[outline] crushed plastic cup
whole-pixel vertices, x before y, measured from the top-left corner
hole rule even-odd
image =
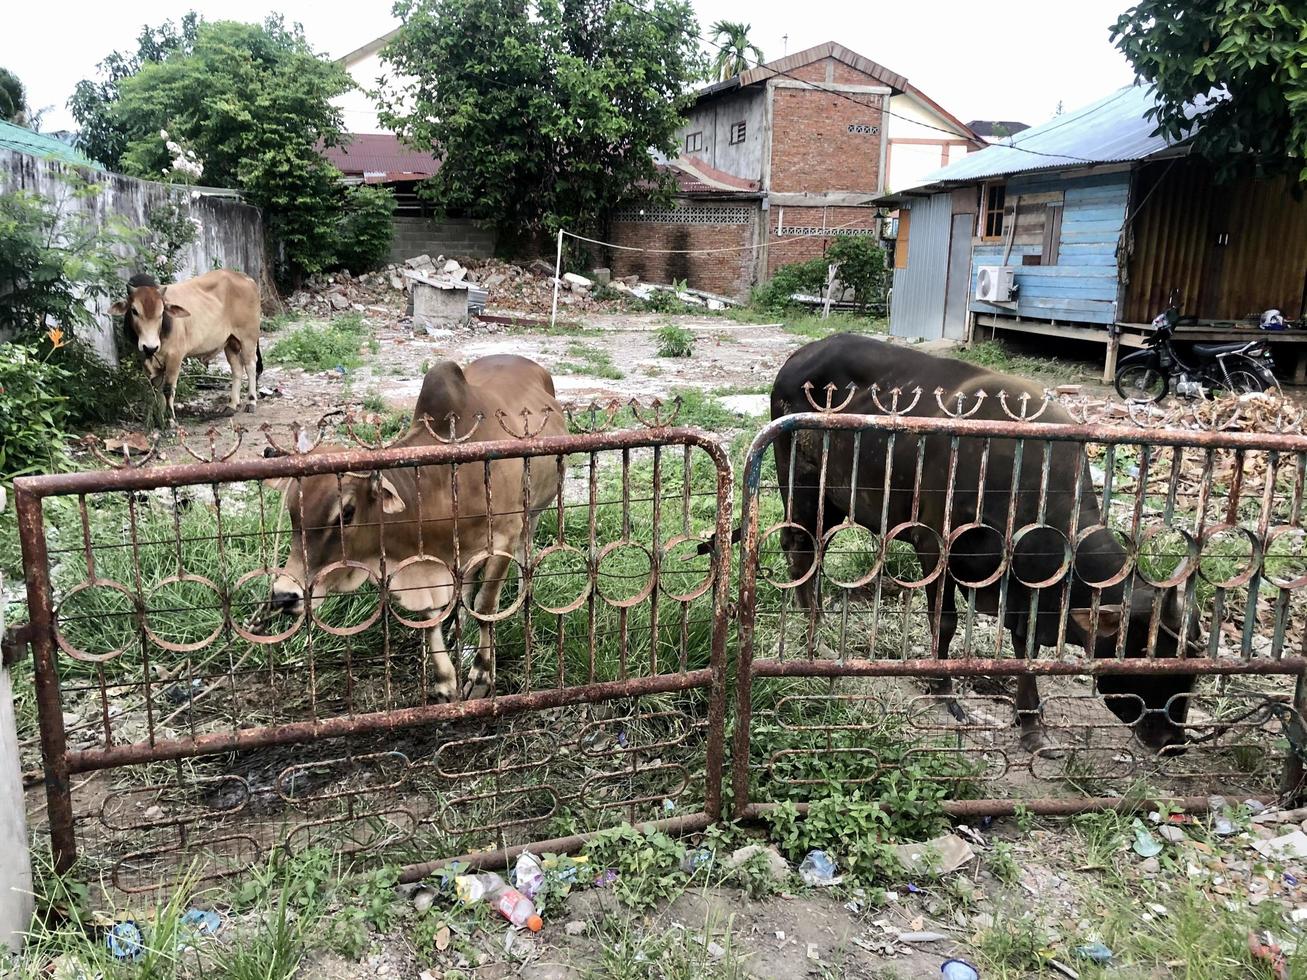
[[[134,960],[140,957],[144,951],[144,944],[142,932],[135,922],[129,920],[115,923],[106,936],[106,944],[112,956],[120,960]]]
[[[978,969],[967,961],[959,959],[949,959],[942,963],[940,968],[941,976],[946,980],[980,980],[980,975]]]
[[[1112,950],[1101,942],[1095,942],[1075,947],[1074,952],[1076,957],[1087,960],[1100,965],[1106,964],[1111,961],[1113,954]]]
[[[1142,857],[1147,858],[1157,856],[1163,849],[1161,844],[1152,834],[1142,822],[1136,819],[1134,825],[1135,839],[1131,848]]]
[[[833,859],[825,852],[821,850],[812,850],[804,859],[799,868],[799,873],[804,884],[816,887],[823,887],[837,884],[843,879],[837,875],[837,867]]]
[[[539,859],[529,851],[524,851],[518,858],[513,875],[513,884],[515,888],[529,899],[533,899],[545,883],[545,872]]]
[[[183,924],[193,929],[196,934],[204,936],[213,936],[222,928],[223,921],[220,915],[214,911],[191,908],[182,917]]]

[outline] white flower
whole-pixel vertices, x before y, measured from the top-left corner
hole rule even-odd
[[[168,140],[168,132],[164,129],[160,129],[160,138],[164,140]]]

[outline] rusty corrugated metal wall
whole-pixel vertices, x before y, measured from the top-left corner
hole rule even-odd
[[[1137,214],[1126,231],[1128,277],[1121,317],[1124,322],[1148,322],[1165,308],[1171,289],[1180,292],[1183,313],[1205,320],[1242,320],[1274,306],[1293,319],[1302,315],[1304,287],[1307,282],[1307,200],[1294,198],[1290,179],[1244,180],[1224,185],[1215,183],[1206,164],[1194,158],[1147,164],[1136,173],[1131,208]]]

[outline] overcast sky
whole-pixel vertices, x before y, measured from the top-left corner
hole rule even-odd
[[[1059,99],[1069,108],[1085,104],[1132,80],[1131,68],[1109,43],[1108,27],[1131,0],[1077,0],[1073,3],[1044,0],[909,0],[895,4],[846,0],[693,0],[703,29],[717,19],[751,22],[753,38],[769,59],[832,39],[909,78],[921,90],[962,119],[1009,119],[1035,124],[1052,115]],[[178,18],[190,8],[210,19],[258,20],[271,9],[303,24],[313,46],[332,56],[340,56],[394,27],[389,0],[355,0],[347,5],[320,0],[129,0],[120,4],[98,0],[64,0],[53,8],[34,2],[7,3],[0,40],[0,65],[14,71],[27,87],[33,107],[53,106],[41,128],[55,130],[74,127],[64,104],[78,79],[92,75],[95,64],[111,50],[129,48],[142,25]]]

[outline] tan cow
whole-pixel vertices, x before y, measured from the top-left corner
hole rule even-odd
[[[294,481],[285,489],[292,530],[291,555],[273,585],[269,606],[286,613],[303,615],[307,591],[315,609],[328,594],[355,591],[373,576],[380,580],[384,555],[387,590],[396,602],[425,621],[438,617],[454,603],[455,569],[462,574],[464,602],[481,618],[495,612],[514,557],[525,560],[540,515],[559,494],[558,468],[553,458],[534,459],[524,507],[524,461],[505,457],[489,464],[489,501],[484,463],[467,463],[456,468],[457,510],[454,499],[455,480],[452,466],[405,467],[367,473],[325,474]],[[525,409],[537,420],[546,413],[541,436],[565,435],[567,426],[549,372],[531,360],[510,354],[480,358],[461,370],[452,360],[439,363],[427,371],[414,413],[414,423],[397,446],[427,445],[436,442],[422,418],[444,437],[453,414],[459,439],[471,429],[470,442],[510,438],[497,419],[497,413],[519,426]],[[489,623],[480,618],[476,656],[461,694],[466,698],[484,697],[494,689],[494,661]],[[433,700],[455,700],[458,677],[446,648],[440,625],[428,630],[434,670]],[[485,419],[472,430],[477,413]]]
[[[260,340],[260,296],[257,284],[249,277],[231,270],[219,269],[177,284],[162,287],[148,274],[137,274],[127,283],[128,299],[114,303],[109,312],[123,318],[125,332],[143,357],[145,368],[155,386],[162,386],[169,424],[176,424],[174,400],[177,380],[184,358],[210,359],[220,351],[225,351],[232,372],[231,411],[239,408],[242,379],[248,381],[247,411],[253,412],[257,401],[258,376],[262,370]]]

